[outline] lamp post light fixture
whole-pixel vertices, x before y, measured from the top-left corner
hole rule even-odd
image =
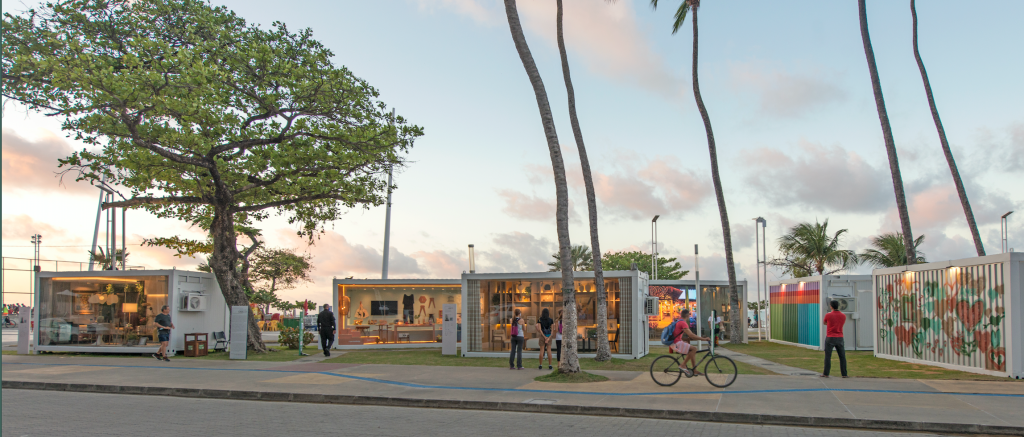
[[[1009,211],[1001,216],[1001,246],[1002,254],[1013,250],[1009,248],[1008,240],[1008,216],[1010,215],[1015,211]]]
[[[656,281],[657,277],[657,221],[661,215],[655,215],[652,221],[652,258],[651,279]]]

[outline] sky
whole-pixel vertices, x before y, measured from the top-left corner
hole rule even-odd
[[[334,61],[375,86],[383,102],[426,131],[408,155],[409,165],[395,173],[389,274],[390,278],[456,278],[468,268],[467,244],[475,244],[478,272],[543,271],[556,247],[553,174],[534,94],[515,50],[501,1],[471,0],[311,1],[213,0],[266,29],[277,20],[294,29],[307,28],[335,54]],[[748,280],[753,294],[755,276],[754,217],[765,216],[769,257],[775,253],[775,240],[796,223],[828,220],[830,230],[849,229],[843,245],[858,251],[868,248],[871,236],[900,230],[891,179],[862,44],[855,1],[738,1],[701,3],[698,78],[714,130],[739,280]],[[651,250],[651,219],[658,214],[659,251],[692,270],[694,244],[699,245],[702,279],[726,279],[722,228],[712,187],[706,135],[692,95],[690,18],[676,36],[670,32],[675,1],[653,10],[647,1],[565,0],[564,26],[578,115],[596,183],[601,251]],[[941,116],[988,253],[999,253],[999,216],[1024,205],[1024,82],[1019,80],[1024,58],[1016,56],[1024,31],[1015,18],[1024,15],[1024,1],[975,1],[967,14],[959,1],[931,1],[918,3],[920,47]],[[869,0],[867,6],[872,41],[899,158],[915,235],[926,235],[922,249],[929,261],[966,258],[976,255],[929,110],[912,49],[909,2]],[[42,259],[86,261],[94,224],[98,192],[94,187],[54,177],[57,159],[83,147],[56,120],[5,101],[3,113],[2,256],[31,257],[30,234],[43,234]],[[329,301],[332,277],[380,278],[385,214],[382,207],[352,210],[309,246],[281,216],[260,223],[266,244],[313,255],[312,281],[281,293],[284,298]],[[519,12],[552,107],[570,184],[570,237],[574,244],[589,244],[586,201],[555,37],[554,1],[519,0]],[[157,268],[193,269],[201,260],[175,257],[170,250],[138,246],[143,238],[177,235],[202,239],[202,233],[186,224],[130,210],[127,222],[129,264]],[[1010,217],[1010,246],[1024,247],[1024,218]],[[3,2],[4,13],[18,13],[37,3]],[[11,291],[28,281],[7,273],[4,288]],[[866,265],[848,273],[871,273]]]

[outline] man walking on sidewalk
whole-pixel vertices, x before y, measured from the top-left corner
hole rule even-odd
[[[334,315],[330,309],[330,305],[325,304],[322,311],[317,315],[317,327],[320,337],[322,348],[325,356],[330,356],[330,349],[333,345],[336,326],[336,320]]]
[[[170,361],[166,354],[170,338],[171,329],[175,328],[170,316],[170,309],[168,305],[163,305],[161,309],[161,314],[157,315],[155,319],[155,323],[158,329],[158,340],[160,344],[160,347],[157,353],[152,355],[155,359],[166,361]]]
[[[831,357],[834,347],[840,360],[840,369],[843,378],[847,378],[847,363],[845,355],[845,349],[843,333],[843,328],[846,320],[846,316],[838,310],[839,305],[838,301],[832,300],[830,304],[832,311],[825,315],[824,319],[824,323],[827,327],[826,333],[824,371],[821,377],[829,377],[831,366]]]

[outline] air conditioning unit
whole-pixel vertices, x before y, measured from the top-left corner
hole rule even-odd
[[[207,308],[207,296],[189,293],[190,294],[184,294],[182,298],[182,302],[181,311],[205,311]]]
[[[644,306],[646,316],[655,316],[659,315],[659,298],[656,296],[648,296],[645,300],[645,308]]]
[[[851,297],[845,297],[833,296],[831,300],[840,302],[839,303],[838,311],[846,313],[853,312],[857,312],[856,299]],[[831,307],[827,308],[830,312]]]

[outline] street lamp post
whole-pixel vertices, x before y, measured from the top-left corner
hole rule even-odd
[[[1010,211],[1005,214],[1001,216],[1001,249],[1003,253],[1005,253],[1011,250],[1008,243],[1008,216],[1012,214],[1015,211]]]
[[[762,341],[762,327],[764,323],[760,313],[762,301],[761,296],[762,273],[764,276],[764,283],[767,288],[767,270],[765,233],[766,221],[763,217],[758,217],[754,219],[755,223],[755,253],[757,261],[756,265],[757,271],[757,294],[756,313],[758,336],[758,340]],[[758,227],[759,223],[762,226],[759,233]],[[767,289],[766,288],[765,294],[767,298]],[[760,240],[757,238],[760,233]]]
[[[32,296],[30,300],[30,304],[33,309],[37,308],[36,299],[37,291],[38,274],[41,270],[40,263],[40,248],[42,241],[42,236],[39,234],[35,234],[31,236],[31,242],[34,246],[33,265],[33,277]]]
[[[652,221],[652,258],[651,279],[656,281],[657,277],[657,221],[661,215],[655,215]]]

